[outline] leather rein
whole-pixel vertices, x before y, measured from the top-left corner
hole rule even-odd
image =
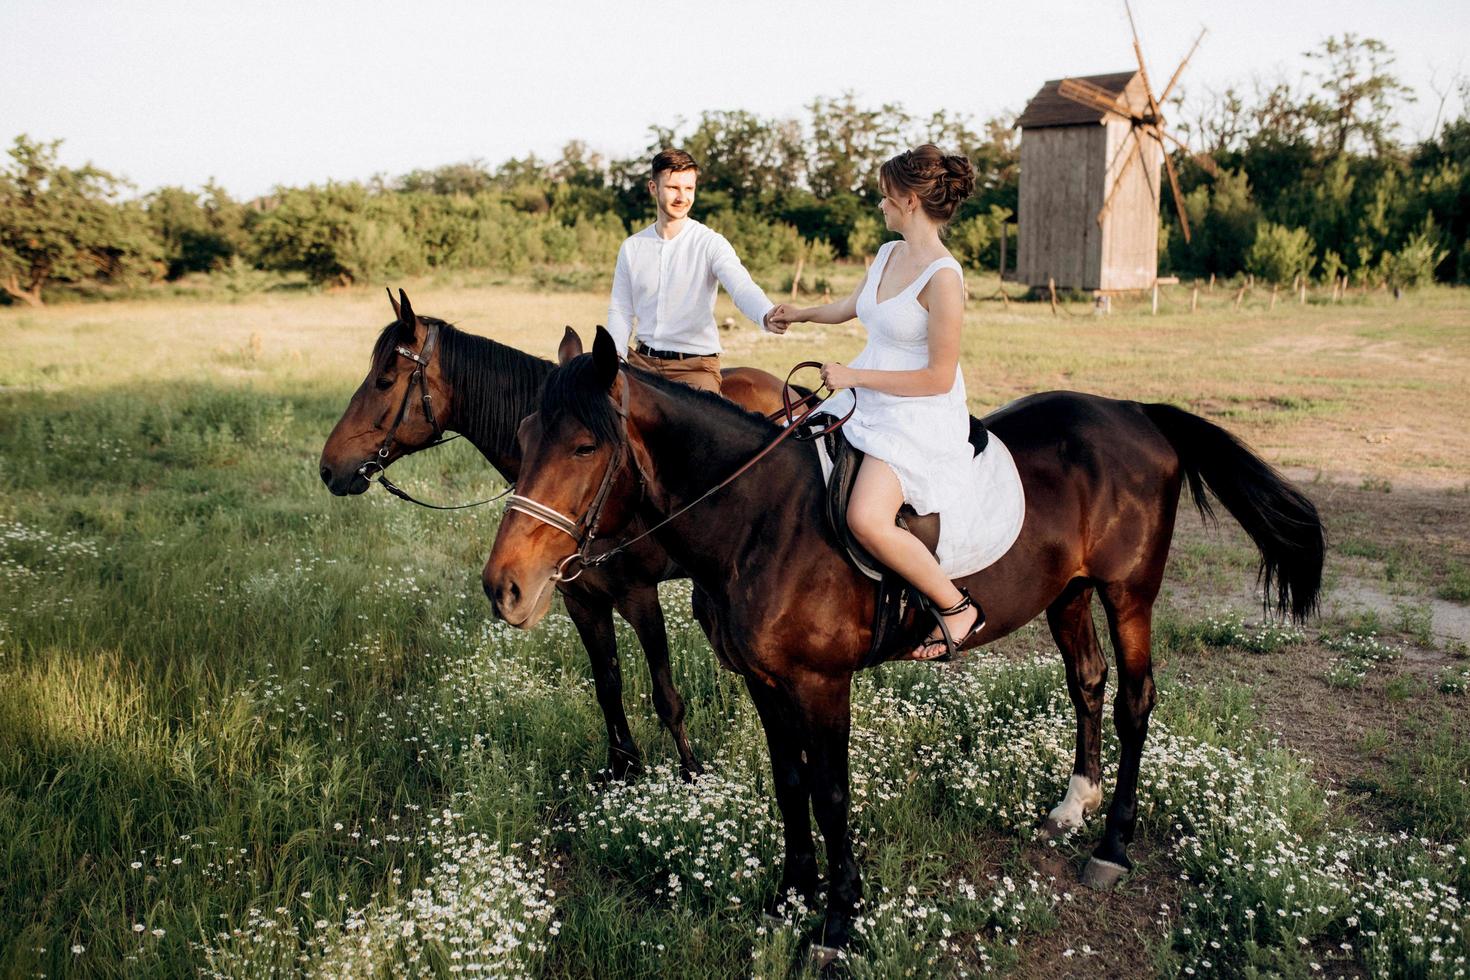
[[[580,519],[574,519],[529,497],[511,494],[505,509],[518,511],[561,531],[577,542],[577,550],[560,561],[551,577],[554,583],[574,581],[585,569],[603,564],[678,518],[743,475],[789,437],[808,442],[837,430],[851,418],[856,408],[856,391],[851,407],[845,415],[820,429],[812,430],[802,428],[821,403],[837,392],[824,384],[792,403],[790,379],[800,369],[822,367],[821,362],[803,361],[791,369],[782,388],[783,408],[767,418],[774,422],[784,417],[786,424],[779,433],[753,456],[727,477],[638,535],[596,555],[589,555],[612,483],[625,455],[632,459],[641,489],[647,486],[647,479],[636,459],[628,450],[628,400],[632,377],[624,377],[619,412],[623,433],[588,509]],[[566,570],[574,560],[581,566],[569,576]],[[799,417],[795,415],[795,408],[806,406]]]
[[[402,345],[395,347],[396,354],[413,361],[415,365],[394,421],[374,457],[364,462],[357,472],[371,483],[375,479],[389,493],[403,500],[427,508],[439,510],[457,510],[488,504],[513,492],[513,484],[497,495],[479,501],[457,505],[437,505],[418,500],[391,482],[386,475],[386,461],[396,442],[397,430],[409,413],[415,389],[419,389],[423,414],[433,429],[433,440],[414,451],[421,451],[445,444],[461,437],[457,435],[446,438],[432,408],[432,397],[425,372],[438,339],[439,329],[438,324],[428,323],[426,327],[426,338],[418,353]]]

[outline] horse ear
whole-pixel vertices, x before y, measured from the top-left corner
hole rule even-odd
[[[557,353],[559,365],[564,365],[574,358],[581,355],[584,351],[583,345],[578,334],[568,325],[565,329],[564,335],[559,345]]]
[[[399,302],[394,296],[390,286],[386,290],[393,310],[395,315],[395,319],[401,319],[401,310]]]
[[[411,306],[409,299],[404,291],[400,288],[398,309],[401,332],[409,336],[416,335],[417,318]]]
[[[611,389],[618,375],[619,359],[616,345],[611,336],[602,325],[597,325],[593,351],[594,363],[599,382],[607,389]]]

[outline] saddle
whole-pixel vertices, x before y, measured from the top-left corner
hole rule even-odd
[[[870,649],[860,664],[860,668],[870,667],[911,650],[929,630],[931,617],[918,614],[931,611],[928,598],[880,563],[852,536],[847,519],[847,510],[855,478],[865,453],[850,444],[840,427],[823,435],[823,445],[832,464],[825,507],[829,523],[851,562],[867,577],[873,580],[877,591]],[[942,519],[940,514],[919,515],[906,502],[896,515],[896,524],[913,533],[936,557]],[[970,420],[970,442],[978,456],[988,443],[989,434],[983,423],[972,416]],[[813,416],[811,424],[820,430],[831,417]]]

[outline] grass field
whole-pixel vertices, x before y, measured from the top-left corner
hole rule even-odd
[[[687,583],[666,586],[676,683],[689,701],[690,737],[710,773],[691,788],[680,783],[636,653],[625,656],[626,706],[653,771],[628,785],[599,778],[606,747],[584,654],[564,615],[525,635],[492,622],[477,579],[498,515],[418,511],[384,495],[333,499],[316,476],[316,458],[390,313],[380,289],[274,293],[217,301],[173,297],[0,312],[8,359],[0,393],[0,965],[5,975],[309,975],[784,976],[801,973],[799,909],[785,928],[766,928],[758,911],[774,886],[781,842],[758,725],[736,678],[720,672],[689,612]],[[976,411],[1054,386],[1175,403],[1224,423],[1297,479],[1324,511],[1330,543],[1324,616],[1300,629],[1260,622],[1249,543],[1233,524],[1213,530],[1183,516],[1156,625],[1160,699],[1141,777],[1137,872],[1115,895],[1095,896],[1075,884],[1098,825],[1059,845],[1036,842],[1033,827],[1066,790],[1073,716],[1045,624],[1035,624],[957,666],[891,665],[860,677],[854,730],[854,828],[869,895],[862,936],[840,969],[852,975],[1466,975],[1470,873],[1470,556],[1470,295],[1450,290],[1306,304],[1217,291],[1190,315],[1188,288],[1175,287],[1156,318],[1135,303],[1095,318],[1087,306],[984,302],[997,283],[972,280],[963,364]],[[445,280],[405,283],[419,310],[549,357],[565,323],[588,330],[605,312],[603,293]],[[726,334],[727,361],[780,369],[803,358],[849,358],[863,343],[857,324],[769,337],[746,324]],[[480,459],[459,444],[396,465],[394,478],[432,500],[469,499],[497,483]]]

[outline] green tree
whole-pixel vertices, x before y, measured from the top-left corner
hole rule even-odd
[[[879,169],[884,161],[905,147],[905,134],[911,119],[899,104],[886,104],[876,109],[859,106],[855,94],[849,91],[837,98],[817,98],[808,107],[811,117],[811,130],[808,181],[810,189],[819,197],[833,197],[842,193],[870,195],[875,192]]]
[[[1396,253],[1384,253],[1381,270],[1385,279],[1394,287],[1415,287],[1433,280],[1436,267],[1441,263],[1448,251],[1440,247],[1441,237],[1432,216],[1426,216],[1420,227],[1412,233]]]
[[[421,192],[442,195],[474,195],[491,189],[495,183],[495,177],[481,159],[473,159],[469,161],[442,166],[431,170],[415,170],[399,178],[395,183],[397,189],[410,193]]]
[[[797,184],[804,170],[799,124],[794,120],[763,120],[748,111],[705,112],[688,137],[680,138],[674,133],[674,143],[687,150],[701,164],[700,192],[723,195],[732,207],[754,206]]]
[[[135,205],[120,205],[115,200],[124,182],[95,167],[70,168],[59,165],[56,154],[61,141],[36,142],[21,134],[10,150],[11,165],[0,171],[0,285],[10,296],[34,306],[42,305],[42,289],[56,282],[121,281],[151,274],[158,257],[158,246],[149,233],[143,211]]]
[[[1396,148],[1393,137],[1397,124],[1393,117],[1400,103],[1414,101],[1413,92],[1388,71],[1396,58],[1381,40],[1345,33],[1340,37],[1328,37],[1317,50],[1306,52],[1305,56],[1321,66],[1314,76],[1325,97],[1311,100],[1311,114],[1319,129],[1319,142],[1338,156],[1354,145],[1374,154],[1382,154]]]
[[[1226,170],[1208,184],[1201,184],[1186,194],[1184,204],[1193,231],[1193,241],[1185,244],[1182,234],[1172,234],[1173,210],[1168,211],[1171,227],[1168,243],[1170,268],[1195,275],[1219,274],[1226,277],[1242,271],[1247,251],[1256,237],[1256,227],[1261,219],[1260,209],[1254,201],[1249,178],[1243,170]]]
[[[360,184],[348,183],[279,191],[277,204],[253,223],[252,235],[257,261],[263,268],[304,272],[313,282],[355,283],[387,274],[414,273],[427,266],[423,239],[407,231],[412,219],[411,207],[400,196],[372,194]]]
[[[1269,222],[1263,222],[1258,225],[1255,239],[1246,256],[1246,268],[1265,281],[1280,283],[1291,281],[1295,276],[1307,276],[1315,264],[1315,244],[1304,228],[1289,228]]]
[[[206,272],[221,268],[243,249],[245,244],[244,220],[245,209],[220,186],[211,181],[200,194],[177,187],[162,188],[146,197],[145,205],[150,225],[161,245],[169,279],[176,279],[190,272]]]

